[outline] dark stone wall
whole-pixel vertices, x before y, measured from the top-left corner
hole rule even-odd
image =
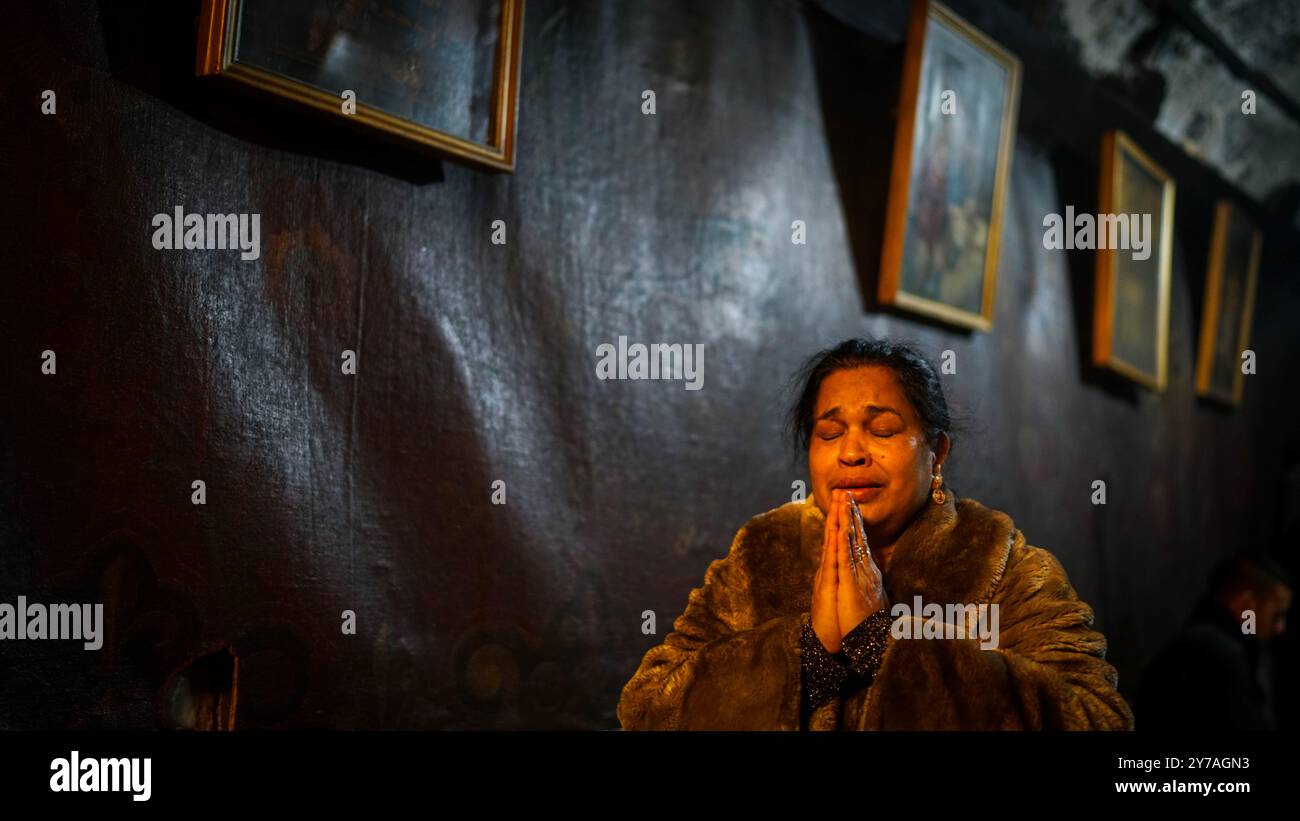
[[[58,641],[0,646],[0,723],[9,727],[165,727],[171,676],[200,655],[229,646],[238,658],[239,728],[613,728],[619,690],[747,518],[785,502],[805,468],[780,439],[782,383],[805,355],[854,334],[894,335],[958,355],[948,394],[973,420],[947,464],[954,489],[1010,514],[1032,543],[1056,553],[1108,636],[1126,693],[1145,660],[1172,633],[1214,559],[1245,543],[1272,543],[1280,534],[1285,478],[1300,453],[1292,418],[1300,302],[1294,234],[1281,226],[1268,235],[1252,343],[1261,364],[1239,409],[1222,410],[1193,397],[1194,354],[1213,199],[1228,189],[1205,167],[1156,154],[1179,174],[1169,388],[1157,396],[1089,368],[1092,256],[1042,250],[1041,217],[1070,203],[1095,209],[1096,144],[1116,114],[1084,77],[1038,53],[1010,13],[969,12],[990,33],[1026,53],[1025,99],[1006,213],[995,325],[988,335],[959,332],[872,306],[906,4],[882,3],[857,17],[794,2],[529,2],[526,11],[516,173],[502,176],[428,160],[192,77],[195,4],[65,0],[16,8],[6,30],[0,158],[7,254],[0,289],[5,368],[0,481],[0,600],[104,601],[108,636],[98,653]],[[190,212],[260,212],[262,258],[242,263],[235,253],[154,251],[150,217],[180,205]],[[704,386],[596,379],[595,349],[618,339],[704,344]],[[359,352],[358,375],[340,374],[341,350]],[[45,88],[58,92],[58,115],[37,113]],[[1107,480],[1109,505],[1090,504],[1092,480]],[[58,375],[39,373],[42,350],[58,353]],[[358,635],[340,635],[342,610],[357,612]],[[658,115],[639,113],[645,88],[657,91]],[[807,246],[789,243],[794,219],[808,224]],[[207,505],[190,504],[192,480],[207,482]],[[657,611],[659,635],[640,633],[645,609]],[[506,221],[508,245],[490,243],[495,219]],[[507,505],[491,504],[493,481],[506,482]]]

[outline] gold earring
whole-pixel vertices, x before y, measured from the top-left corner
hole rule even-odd
[[[932,484],[932,498],[936,504],[943,504],[946,498],[945,494],[941,488],[942,482],[942,478],[941,474],[937,474],[933,477]]]

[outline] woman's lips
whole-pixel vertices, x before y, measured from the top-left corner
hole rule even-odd
[[[859,486],[855,487],[845,487],[839,488],[852,495],[855,500],[860,502],[882,490],[884,486]]]

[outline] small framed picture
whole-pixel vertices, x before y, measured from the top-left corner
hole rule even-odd
[[[501,171],[513,171],[524,0],[203,0],[198,30],[197,74],[217,77],[307,107],[400,142],[470,164]]]
[[[992,325],[1000,233],[1018,111],[1020,80],[1020,61],[941,4],[927,0],[915,1],[906,45],[877,300],[960,326],[987,331]]]
[[[1196,385],[1198,394],[1235,406],[1240,403],[1244,384],[1241,355],[1248,347],[1262,241],[1261,233],[1240,209],[1222,199],[1216,207],[1208,266],[1197,360]]]
[[[1092,363],[1111,369],[1158,392],[1166,385],[1175,182],[1121,131],[1110,131],[1102,139],[1098,214],[1095,222],[1087,214],[1091,236],[1075,240],[1080,247],[1095,247],[1096,265]]]

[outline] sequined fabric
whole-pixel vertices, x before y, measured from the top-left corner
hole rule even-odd
[[[809,621],[804,624],[800,639],[802,696],[801,701],[801,726],[806,726],[813,711],[845,691],[870,686],[886,650],[892,620],[886,610],[881,609],[865,620],[842,638],[840,651],[834,654],[828,651],[817,636]]]

